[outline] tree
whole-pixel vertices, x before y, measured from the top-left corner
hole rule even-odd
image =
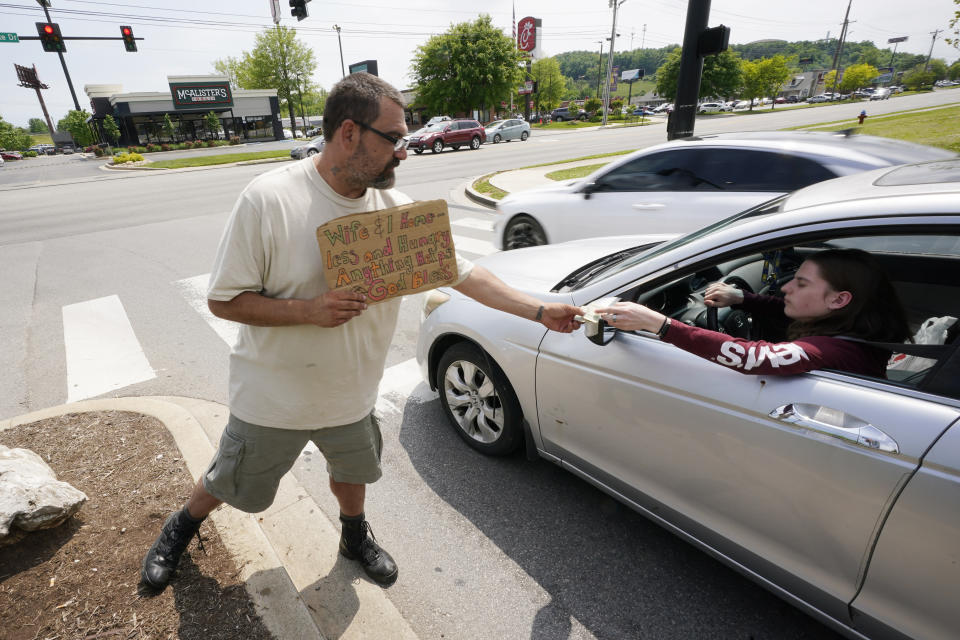
[[[417,89],[417,103],[436,113],[469,112],[473,109],[495,104],[505,99],[522,79],[524,74],[520,66],[522,58],[512,38],[493,26],[490,16],[484,14],[474,21],[453,25],[446,33],[433,37],[417,48],[411,67],[411,74]]]
[[[601,110],[602,106],[602,101],[594,96],[587,99],[584,105],[584,110],[591,114],[595,114]]]
[[[48,132],[48,127],[46,123],[43,119],[39,118],[30,118],[29,121],[28,126],[30,133],[43,133]]]
[[[839,86],[840,90],[846,92],[855,90],[869,84],[880,74],[876,67],[866,64],[856,64],[847,68],[844,72],[840,80]]]
[[[951,65],[948,70],[948,76],[950,80],[956,81],[960,76],[960,59]]]
[[[6,122],[0,116],[0,147],[10,150],[18,150],[25,151],[32,143],[32,138],[26,130],[20,127],[17,127],[10,123]]]
[[[214,111],[211,111],[206,114],[205,119],[205,125],[207,129],[216,134],[222,129],[220,120],[218,116]]]
[[[960,48],[960,8],[954,12],[954,16],[949,23],[949,28],[953,29],[954,38],[945,38],[946,42],[957,48]],[[960,0],[953,0],[956,5],[960,6]]]
[[[167,138],[171,140],[175,140],[175,126],[170,117],[168,113],[164,115],[163,124],[162,126],[164,134]]]
[[[718,55],[705,57],[700,87],[699,97],[728,97],[736,94],[742,83],[742,73],[739,56],[731,50],[727,50]],[[681,54],[681,48],[676,48],[669,54],[665,63],[656,71],[656,92],[662,97],[670,101],[676,100]]]
[[[107,114],[104,119],[102,127],[104,133],[110,141],[112,141],[115,146],[120,137],[120,130],[114,118],[109,114]]]
[[[68,131],[77,145],[83,147],[93,144],[96,139],[94,132],[87,122],[92,116],[86,111],[70,110],[66,116],[57,123],[57,129],[60,131]]]
[[[623,99],[621,98],[611,99],[610,105],[611,113],[614,114],[618,114],[622,113],[623,105]]]
[[[922,64],[915,67],[904,74],[901,81],[909,90],[917,90],[922,88],[931,86],[934,82],[934,74],[930,71],[924,71]]]
[[[544,58],[533,63],[531,69],[531,77],[537,84],[537,91],[535,99],[536,112],[550,111],[558,105],[566,92],[566,80],[561,73],[557,60],[553,58]]]
[[[947,78],[948,74],[948,68],[944,60],[936,58],[930,60],[928,70],[934,74],[934,80],[941,80]]]
[[[277,89],[281,109],[286,106],[290,117],[292,130],[296,136],[294,105],[297,98],[297,78],[311,78],[316,67],[316,62],[312,49],[296,39],[296,30],[285,27],[269,28],[258,34],[252,51],[242,53],[240,58],[228,58],[214,62],[215,69],[227,75],[231,82],[244,89],[266,89],[273,88]]]

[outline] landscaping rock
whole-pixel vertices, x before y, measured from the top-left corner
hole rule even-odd
[[[0,545],[12,544],[29,532],[56,527],[76,513],[87,499],[87,495],[65,482],[58,481],[54,472],[39,455],[27,449],[17,448],[13,450],[0,444]]]

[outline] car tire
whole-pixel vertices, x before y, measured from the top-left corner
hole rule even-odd
[[[431,150],[433,154],[440,153],[443,149],[443,142],[440,140],[436,140],[432,145]]]
[[[482,350],[474,344],[461,342],[448,349],[440,358],[437,369],[437,378],[441,403],[444,411],[460,437],[471,447],[485,455],[504,455],[514,452],[524,441],[521,408],[512,387],[500,367]]]
[[[532,217],[524,214],[520,214],[511,219],[504,230],[503,244],[504,250],[508,250],[548,244],[545,233],[541,225]]]
[[[500,134],[495,134],[493,138],[493,144],[497,144],[502,141],[502,138]]]
[[[422,154],[423,153],[423,149],[421,148],[416,148],[418,149],[413,149],[414,153],[418,155]]]
[[[529,135],[530,134],[526,131],[523,131],[521,134],[520,139],[521,141],[525,141],[528,139]]]
[[[557,117],[553,117],[553,121],[559,122],[563,122],[564,118],[560,116],[555,116]]]
[[[586,121],[587,119],[588,118],[584,115],[582,115],[578,118],[582,121]]]
[[[307,156],[310,157],[314,156],[318,154],[318,151],[315,149],[309,149],[307,153]]]
[[[471,150],[476,150],[480,148],[481,144],[481,142],[479,136],[475,136],[471,139],[470,146]]]

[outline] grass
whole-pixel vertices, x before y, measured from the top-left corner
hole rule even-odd
[[[489,174],[475,181],[472,186],[473,189],[478,192],[496,200],[499,200],[508,195],[508,192],[502,190],[490,183],[489,179],[501,172],[494,172],[496,173]]]
[[[149,166],[155,168],[165,168],[169,169],[217,165],[255,160],[279,158],[289,158],[289,150],[275,150],[271,151],[251,152],[203,156],[166,160],[151,162]]]
[[[858,125],[856,119],[831,122],[814,128],[808,127],[804,130],[821,131],[836,131],[856,126],[858,133],[907,141],[941,148],[960,153],[960,106],[950,106],[926,111],[870,117],[869,113],[863,125]]]
[[[48,133],[32,133],[31,136],[33,140],[33,145],[40,144],[52,144],[52,136]]]
[[[598,164],[586,165],[567,169],[563,169],[547,173],[544,177],[557,181],[567,180],[585,177],[609,163],[600,163]]]
[[[473,189],[494,199],[499,200],[509,194],[494,185],[488,181],[502,171],[499,171],[479,178],[471,185]],[[524,169],[563,164],[593,159],[612,157],[628,154],[635,150],[627,150],[598,154],[576,158],[533,165],[519,168]],[[585,168],[589,170],[581,175],[586,175],[607,163],[599,163]],[[548,175],[548,177],[565,171],[576,172],[581,171],[580,167],[571,169],[561,170]],[[576,175],[572,175],[568,178],[561,177],[552,179],[559,180],[570,179],[581,176]]]

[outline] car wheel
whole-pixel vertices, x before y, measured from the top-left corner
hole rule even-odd
[[[502,138],[500,134],[495,134],[495,136],[493,138],[493,143],[496,144],[497,144],[502,141]]]
[[[432,145],[432,153],[440,153],[443,149],[443,142],[440,140],[436,140]]]
[[[313,156],[317,155],[318,151],[315,149],[309,149],[307,153],[307,156]]]
[[[525,131],[523,131],[520,137],[521,141],[525,141],[528,139],[529,135],[529,133]]]
[[[422,148],[418,148],[413,150],[415,154],[419,155],[423,153],[423,149]]]
[[[582,121],[586,121],[586,116],[580,116],[580,118],[578,118]]]
[[[481,142],[479,137],[477,136],[476,136],[471,139],[470,146],[471,150],[476,150],[480,148]]]
[[[507,225],[504,231],[504,240],[503,244],[506,250],[543,245],[547,244],[546,237],[541,225],[531,217],[526,215],[518,215],[511,220]]]
[[[552,119],[557,122],[561,122],[564,120],[563,117],[559,116],[557,116]]]
[[[469,343],[459,343],[447,350],[439,360],[437,372],[441,403],[448,418],[456,428],[458,434],[469,446],[487,455],[502,455],[514,452],[523,441],[522,413],[517,398],[505,375],[492,359],[478,347]]]

